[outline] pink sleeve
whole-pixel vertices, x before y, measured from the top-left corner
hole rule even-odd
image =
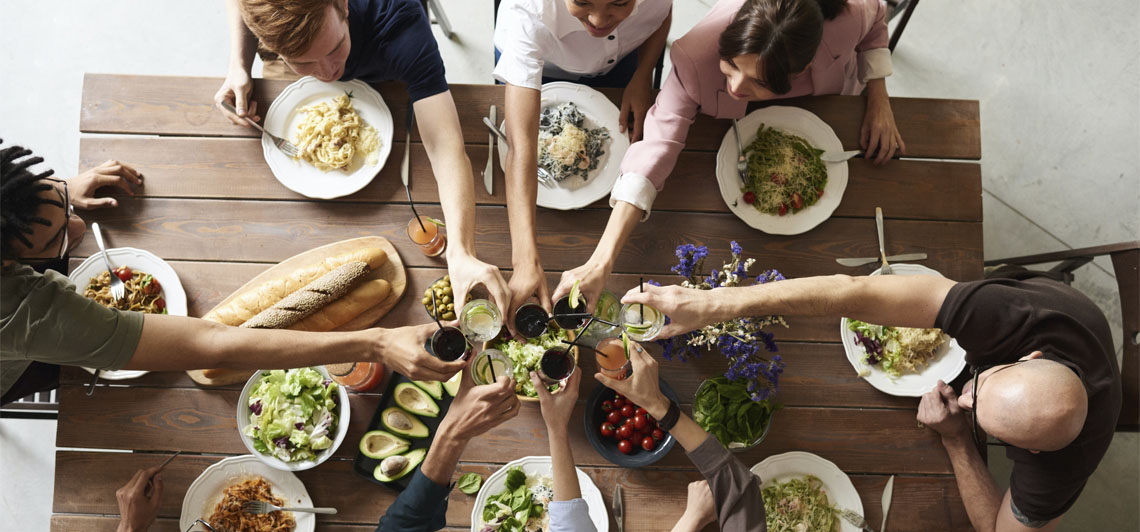
[[[621,163],[621,172],[641,175],[649,180],[657,190],[661,190],[666,179],[672,171],[683,148],[688,131],[698,111],[699,79],[690,59],[681,48],[674,46],[671,52],[672,70],[655,102],[646,115],[643,138],[629,147]]]
[[[856,47],[857,53],[876,49],[886,49],[889,44],[889,35],[886,17],[888,8],[883,0],[863,0],[861,8],[864,33],[863,37]]]

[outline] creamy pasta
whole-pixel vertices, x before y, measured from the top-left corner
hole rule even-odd
[[[308,161],[318,169],[327,172],[334,169],[345,170],[351,165],[355,156],[358,152],[365,157],[366,164],[376,165],[381,142],[375,128],[365,123],[355,110],[348,93],[336,97],[330,102],[325,101],[306,106],[299,110],[303,117],[294,135],[293,142],[299,149],[298,159]]]

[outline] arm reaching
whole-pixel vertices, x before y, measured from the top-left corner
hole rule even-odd
[[[261,120],[257,113],[257,102],[249,100],[253,87],[253,82],[250,74],[257,48],[257,39],[244,23],[237,0],[226,0],[227,19],[230,37],[230,54],[228,75],[214,97],[215,105],[233,124],[249,127],[243,118],[247,117],[255,121]],[[221,101],[227,101],[235,107],[237,114],[230,113],[221,106]]]

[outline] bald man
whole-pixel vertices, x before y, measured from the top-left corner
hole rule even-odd
[[[668,337],[741,316],[783,315],[849,317],[876,324],[921,328],[940,327],[965,349],[973,377],[958,395],[942,381],[921,399],[917,419],[940,434],[956,475],[958,487],[973,526],[979,531],[1054,530],[1104,456],[1113,436],[1121,405],[1120,377],[1108,323],[1102,312],[1088,298],[1062,283],[1027,273],[1016,279],[995,279],[961,283],[935,276],[811,277],[740,288],[720,288],[704,291],[671,286],[628,292],[622,303],[644,302],[661,310],[671,319],[659,336]],[[1008,457],[1014,462],[1009,491],[1001,493],[977,449],[988,433],[991,445],[1006,445]]]

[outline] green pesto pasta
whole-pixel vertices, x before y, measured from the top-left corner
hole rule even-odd
[[[836,511],[829,501],[827,495],[822,488],[822,483],[816,476],[808,475],[801,478],[795,478],[782,482],[775,482],[762,490],[766,515],[767,528],[769,532],[830,532],[836,529]]]
[[[812,147],[801,137],[784,133],[761,124],[756,137],[744,150],[747,158],[749,183],[742,188],[745,202],[750,203],[759,211],[767,214],[780,215],[797,212],[816,203],[822,195],[827,183],[827,169],[820,157],[823,151]]]

